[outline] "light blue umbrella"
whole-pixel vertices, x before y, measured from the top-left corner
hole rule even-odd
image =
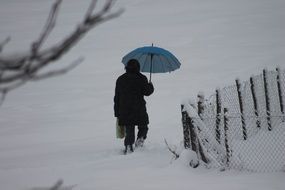
[[[156,47],[152,45],[153,46],[147,46],[138,48],[132,51],[123,57],[122,62],[126,67],[127,62],[132,59],[136,59],[140,64],[140,71],[142,72],[146,72],[150,73],[150,82],[151,80],[151,74],[154,73],[164,73],[173,71],[179,68],[181,64],[178,60],[173,54],[166,50],[162,48]]]

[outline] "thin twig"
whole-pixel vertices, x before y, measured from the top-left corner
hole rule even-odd
[[[179,154],[177,153],[173,150],[172,150],[168,144],[166,139],[164,139],[166,145],[168,149],[174,156],[175,160],[179,158]]]
[[[37,54],[40,48],[51,32],[55,26],[57,17],[59,10],[60,7],[59,7],[62,1],[63,0],[57,0],[52,7],[45,25],[41,34],[39,37],[39,39],[33,43],[31,47],[32,47],[32,54],[35,55]]]
[[[35,81],[44,79],[56,76],[62,75],[68,72],[76,67],[81,63],[83,62],[84,58],[82,57],[74,61],[69,65],[61,69],[55,70],[41,74],[36,74],[38,75],[33,76],[31,80]]]
[[[24,79],[20,80],[19,80],[13,83],[14,84],[10,84],[7,86],[1,86],[0,89],[0,93],[2,93],[6,94],[10,91],[15,89],[25,84],[30,79],[25,78],[27,79],[22,78]]]
[[[0,108],[3,104],[3,103],[5,100],[7,93],[8,92],[4,90],[2,91],[1,92],[0,104]]]
[[[59,189],[63,184],[63,180],[58,180],[53,187],[50,188],[50,190],[59,190]]]
[[[89,6],[85,16],[85,21],[87,24],[88,20],[92,14],[96,6],[97,2],[97,0],[92,0]]]
[[[0,53],[1,53],[4,47],[11,39],[10,37],[7,37],[4,41],[0,43]]]

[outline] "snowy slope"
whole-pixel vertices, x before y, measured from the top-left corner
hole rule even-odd
[[[271,69],[279,65],[284,69],[285,49],[284,31],[285,1],[281,0],[214,0],[197,1],[193,0],[119,0],[114,9],[125,8],[125,12],[121,17],[97,27],[89,34],[59,62],[59,66],[73,61],[81,55],[85,57],[84,63],[67,75],[27,85],[12,92],[0,109],[0,189],[10,190],[49,186],[61,177],[67,185],[77,184],[76,189],[138,189],[210,189],[214,190],[231,189],[285,190],[284,173],[257,174],[229,171],[223,172],[202,169],[191,169],[183,158],[171,164],[172,156],[164,144],[165,137],[171,145],[179,146],[182,139],[180,104],[182,99],[195,96],[201,89],[209,96],[217,86],[232,84],[235,77],[246,79],[252,74],[258,73],[265,67]],[[115,120],[113,116],[113,100],[115,79],[124,72],[121,57],[136,47],[152,44],[171,50],[182,63],[181,69],[170,74],[157,74],[152,77],[156,93],[147,99],[151,125],[145,148],[127,156],[121,155],[122,141],[115,139]],[[0,35],[1,39],[11,36],[12,40],[3,53],[25,50],[38,35],[48,14],[52,0],[0,0]],[[59,18],[58,24],[48,43],[54,42],[66,35],[83,16],[89,1],[64,0]]]

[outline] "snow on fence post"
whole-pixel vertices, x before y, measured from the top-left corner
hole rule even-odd
[[[185,105],[181,105],[182,114],[182,118],[184,137],[184,146],[186,149],[189,148],[195,152],[196,152],[197,156],[206,163],[210,162],[209,161],[206,156],[204,152],[198,137],[198,126],[196,121],[195,123],[195,119],[198,119],[199,121],[199,118],[193,118],[189,116],[187,111],[185,110],[184,109]]]
[[[247,140],[247,132],[245,120],[244,115],[244,111],[243,98],[241,94],[241,85],[239,79],[236,79],[236,84],[238,96],[240,109],[241,117],[242,126],[243,138],[245,140]]]
[[[228,136],[228,119],[229,121],[228,116],[228,109],[226,108],[224,108],[224,126],[225,140],[226,156],[226,167],[229,167],[229,164],[231,153],[229,145]]]
[[[186,111],[184,109],[184,105],[181,105],[182,121],[183,128],[184,142],[184,148],[187,149],[191,148],[190,141],[190,129],[188,115]]]
[[[198,115],[200,116],[201,120],[203,120],[203,116],[205,107],[204,108],[205,104],[204,95],[202,92],[199,92],[197,96],[198,100],[197,106],[198,108]]]
[[[193,124],[193,119],[189,117],[189,116],[186,110],[184,110],[184,105],[181,105],[182,113],[183,132],[184,134],[184,145],[185,149],[187,149],[189,148],[197,153],[198,156],[198,148],[197,135],[194,128],[195,126]]]
[[[267,71],[265,68],[263,71],[264,86],[265,94],[266,110],[268,129],[270,131],[272,130],[271,121],[270,114],[271,116],[270,109],[270,102],[269,95],[268,86],[267,79],[268,81],[267,77],[268,73],[267,75]]]
[[[222,112],[221,108],[222,110],[220,91],[219,89],[216,89],[216,131],[215,129],[216,135],[216,139],[219,144],[221,143],[221,132],[220,128],[221,118],[221,110]]]
[[[280,106],[280,108],[282,116],[282,121],[284,121],[284,111],[283,96],[281,86],[281,79],[280,81],[281,73],[280,68],[276,68],[277,74],[277,83],[278,91]]]
[[[252,94],[253,101],[254,107],[254,111],[256,118],[256,124],[259,129],[261,126],[260,122],[259,117],[258,107],[256,94],[255,90],[255,86],[254,82],[253,77],[250,77],[251,95]]]
[[[182,115],[183,130],[184,136],[184,145],[185,149],[187,149],[189,148],[194,151],[198,153],[198,150],[197,135],[195,131],[193,123],[193,119],[189,117],[189,116],[186,110],[184,110],[184,105],[181,105]]]

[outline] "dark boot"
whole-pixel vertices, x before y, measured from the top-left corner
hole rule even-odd
[[[132,145],[129,145],[125,146],[124,154],[132,153],[134,150]]]
[[[143,147],[144,142],[144,138],[140,137],[142,138],[138,138],[135,143],[135,147]]]

